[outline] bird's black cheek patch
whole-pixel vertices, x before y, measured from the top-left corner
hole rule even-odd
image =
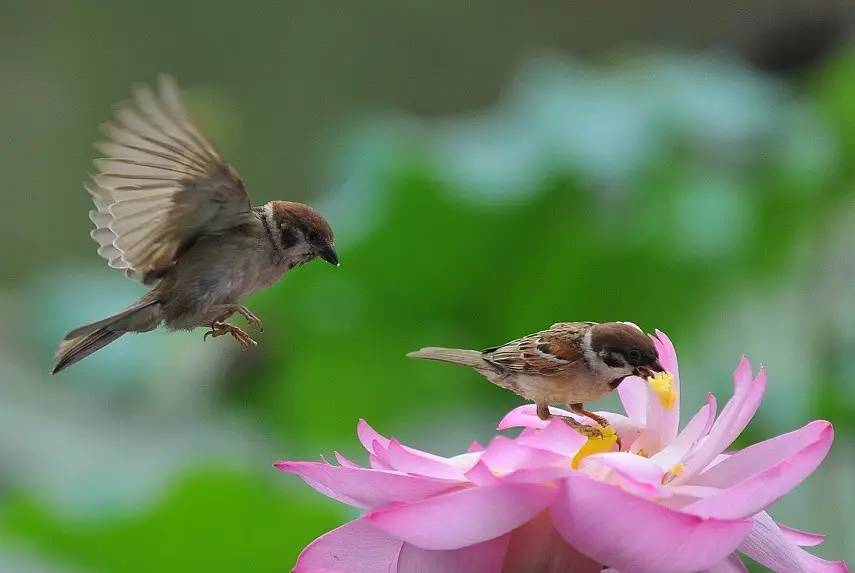
[[[281,237],[283,248],[286,249],[293,247],[298,244],[299,238],[296,231],[290,226],[286,226],[282,229],[282,233]]]
[[[610,353],[605,353],[602,358],[604,363],[608,366],[614,368],[619,368],[624,366],[623,362],[616,357]]]

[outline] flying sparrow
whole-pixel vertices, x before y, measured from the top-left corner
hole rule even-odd
[[[57,373],[129,332],[148,332],[162,323],[171,330],[209,326],[204,338],[232,335],[244,350],[257,343],[243,330],[224,321],[236,312],[259,329],[262,322],[240,302],[250,293],[273,284],[294,267],[318,257],[338,266],[332,229],[325,219],[307,204],[276,200],[254,208],[239,176],[191,121],[174,80],[161,76],[157,93],[145,85],[134,90],[134,102],[117,108],[114,121],[105,125],[106,141],[95,145],[107,158],[95,160],[97,172],[85,186],[96,205],[89,215],[96,227],[90,234],[99,245],[98,252],[113,267],[153,288],[138,301],[120,313],[69,332],[59,346],[52,373]]]
[[[474,369],[493,383],[536,403],[538,416],[545,420],[550,418],[549,404],[566,404],[574,412],[591,419],[602,427],[609,425],[605,419],[585,409],[582,403],[600,398],[612,391],[628,376],[635,375],[647,377],[664,370],[658,360],[658,356],[652,341],[636,326],[626,323],[563,322],[554,324],[548,329],[482,351],[429,347],[408,354],[409,357],[434,360],[467,366]],[[571,418],[564,418],[570,425],[585,435],[601,435],[598,428],[584,425]]]

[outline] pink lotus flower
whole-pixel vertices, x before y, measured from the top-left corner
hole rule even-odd
[[[716,418],[716,403],[713,395],[679,433],[679,375],[675,350],[666,336],[658,331],[654,341],[666,373],[652,379],[628,378],[618,389],[628,416],[599,411],[615,429],[598,439],[585,439],[560,420],[541,421],[531,404],[514,409],[499,423],[499,429],[523,427],[516,439],[498,434],[486,448],[475,443],[463,454],[448,458],[413,449],[377,433],[362,420],[356,431],[369,456],[370,468],[360,467],[336,453],[338,463],[281,461],[275,467],[297,475],[320,493],[366,511],[363,516],[319,537],[301,553],[295,572],[392,573],[423,572],[530,572],[597,573],[608,566],[610,573],[745,572],[737,550],[777,572],[848,572],[846,563],[821,560],[800,548],[819,544],[824,537],[778,524],[763,510],[792,489],[816,469],[832,445],[833,429],[827,421],[814,421],[797,430],[735,452],[725,452],[756,412],[765,390],[766,376],[762,368],[756,376],[744,357],[734,372],[735,393]],[[625,451],[617,451],[615,430]],[[569,412],[553,409],[553,413],[571,416]]]

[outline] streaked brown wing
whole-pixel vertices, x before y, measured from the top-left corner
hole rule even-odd
[[[157,94],[148,85],[135,88],[133,102],[119,107],[113,121],[103,127],[108,139],[95,146],[108,157],[94,161],[98,171],[86,185],[95,205],[89,215],[96,227],[90,234],[99,245],[98,253],[114,268],[124,269],[128,276],[150,284],[172,266],[184,247],[200,235],[219,232],[246,222],[251,216],[251,205],[243,184],[236,172],[223,160],[213,146],[194,125],[181,100],[179,89],[171,77],[161,76]]]
[[[509,342],[501,346],[484,350],[484,359],[513,372],[534,375],[554,375],[583,357],[576,340],[579,335],[578,323],[559,323],[548,329]]]

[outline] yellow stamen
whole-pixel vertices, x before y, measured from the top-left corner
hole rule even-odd
[[[673,376],[668,372],[659,372],[653,377],[647,379],[649,385],[657,396],[662,407],[667,410],[672,410],[676,404],[677,398],[677,390],[675,386]]]
[[[670,468],[670,470],[663,475],[662,480],[663,485],[666,485],[684,472],[684,466],[682,463],[678,463]]]
[[[579,450],[574,457],[571,463],[572,469],[578,469],[583,459],[588,456],[593,454],[611,452],[616,444],[618,436],[615,430],[612,426],[606,426],[602,431],[602,436],[596,437],[589,437],[586,442]]]

